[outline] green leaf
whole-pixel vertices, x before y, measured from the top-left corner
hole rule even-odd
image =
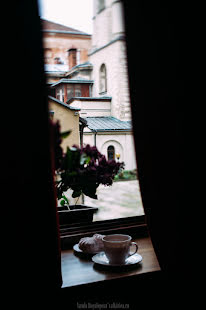
[[[62,195],[63,198],[66,203],[69,204],[69,202],[68,198],[64,195]]]
[[[80,165],[88,164],[89,163],[91,159],[90,156],[89,156],[84,153],[83,153],[80,158]]]
[[[60,205],[63,206],[65,205],[65,200],[63,198],[60,202]]]
[[[69,136],[71,132],[71,130],[67,131],[60,133],[60,137],[63,139]]]

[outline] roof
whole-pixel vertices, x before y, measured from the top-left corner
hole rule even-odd
[[[112,97],[108,96],[103,96],[101,97],[73,97],[67,100],[67,103],[70,104],[74,101],[76,100],[85,101],[111,101]]]
[[[63,33],[85,35],[90,36],[89,34],[73,28],[57,23],[48,20],[42,19],[41,18],[42,27],[42,31],[45,32],[50,32]]]
[[[92,63],[88,61],[77,65],[72,68],[72,69],[77,68],[85,67],[92,66],[93,67]]]
[[[72,107],[67,104],[66,104],[63,102],[51,96],[48,96],[49,99],[65,107],[69,109],[69,110],[80,111],[80,109],[78,108]]]
[[[132,125],[131,121],[122,121],[116,118],[112,117],[86,117],[87,125],[88,128],[93,131],[103,132],[104,131],[131,131],[132,129]]]
[[[91,70],[93,67],[92,63],[91,63],[87,61],[87,62],[82,63],[75,66],[71,68],[65,76],[72,76],[73,74],[82,70]]]
[[[83,83],[88,84],[88,83],[90,84],[95,82],[92,80],[85,79],[81,78],[71,79],[63,79],[65,78],[62,79],[55,83],[51,85],[51,87],[55,87],[57,85],[62,84],[66,84],[79,83]]]

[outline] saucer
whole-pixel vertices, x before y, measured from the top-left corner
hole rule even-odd
[[[100,252],[92,257],[92,261],[95,263],[106,266],[127,266],[137,264],[141,262],[142,260],[142,256],[138,254],[137,253],[131,256],[126,259],[125,263],[121,264],[110,264],[109,261],[106,256],[104,252]]]
[[[89,255],[94,255],[98,253],[99,252],[85,252],[80,249],[78,244],[76,244],[73,246],[73,250],[77,253],[79,253]]]

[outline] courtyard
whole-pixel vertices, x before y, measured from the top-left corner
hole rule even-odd
[[[92,199],[86,196],[85,195],[84,201],[85,205],[99,207],[98,213],[94,214],[94,221],[106,220],[127,217],[143,215],[144,213],[140,192],[139,188],[139,184],[138,180],[131,180],[129,181],[123,181],[113,182],[112,186],[106,187],[102,185],[98,186],[97,192],[98,200]]]

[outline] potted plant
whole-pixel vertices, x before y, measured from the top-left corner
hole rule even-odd
[[[94,199],[98,199],[96,192],[97,189],[100,184],[107,186],[111,186],[115,177],[120,170],[124,169],[124,163],[117,162],[114,160],[107,160],[105,156],[99,152],[95,146],[86,145],[85,147],[79,147],[76,145],[70,148],[68,146],[66,152],[64,153],[61,147],[62,138],[69,134],[69,132],[60,134],[60,128],[59,123],[55,123],[55,150],[56,182],[57,197],[60,202],[59,213],[60,225],[65,224],[81,222],[91,222],[93,219],[93,214],[99,209],[97,208],[91,207],[80,204],[70,205],[65,193],[68,189],[72,189],[72,198],[78,198],[77,202],[82,194]]]

